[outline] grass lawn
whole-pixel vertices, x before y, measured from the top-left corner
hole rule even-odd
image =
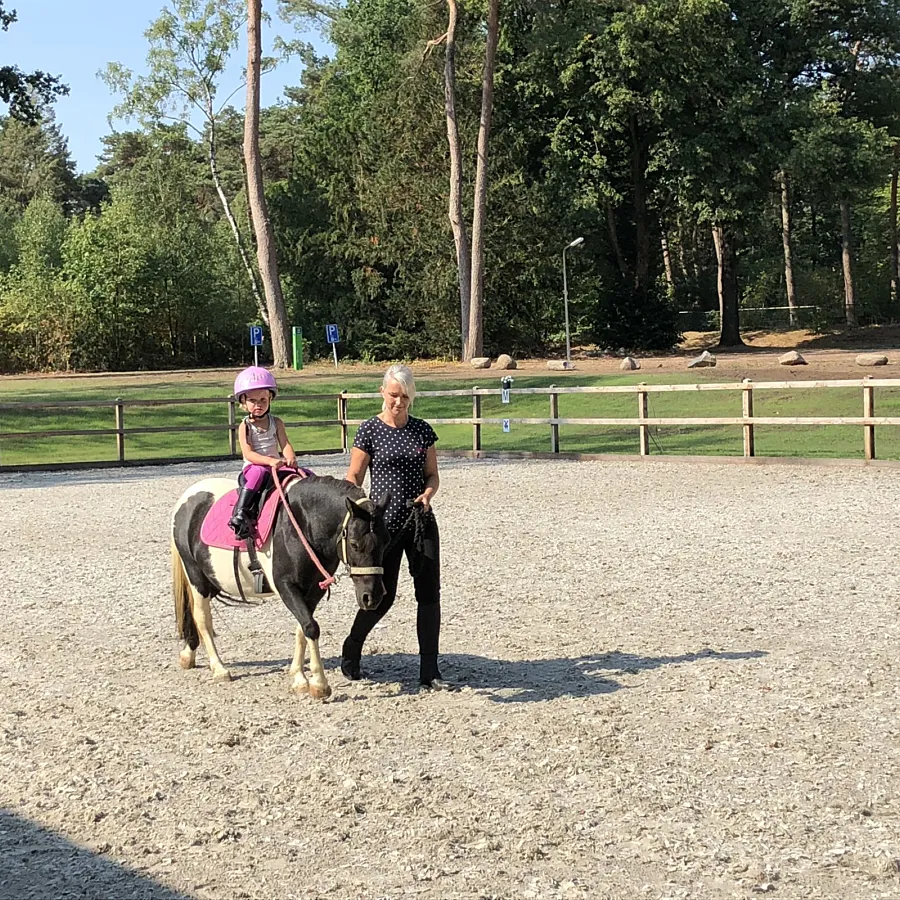
[[[12,408],[7,404],[126,400],[158,401],[185,398],[210,398],[204,404],[125,407],[124,427],[178,427],[173,433],[127,435],[126,460],[222,455],[229,453],[228,431],[195,431],[196,426],[227,426],[230,378],[199,373],[139,383],[134,378],[0,380],[0,466],[115,460],[116,435],[45,437],[41,432],[115,428],[115,410],[103,407],[70,407],[30,410]],[[299,452],[340,448],[340,429],[336,426],[304,426],[303,422],[337,418],[336,399],[308,400],[305,395],[376,391],[380,382],[378,376],[343,374],[335,378],[321,377],[295,380],[277,400],[274,411],[286,421],[292,442]],[[762,456],[863,458],[863,428],[858,426],[756,426],[756,454]],[[550,416],[548,395],[516,395],[515,389],[563,384],[571,386],[722,381],[708,370],[674,375],[558,376],[515,376],[512,403],[505,405],[495,396],[482,398],[483,418],[525,418]],[[756,416],[861,416],[862,390],[853,389],[758,391],[753,395]],[[740,426],[670,426],[651,429],[651,454],[742,455],[742,435]],[[741,415],[740,391],[649,394],[649,410],[651,417],[731,417]],[[637,454],[638,427],[560,426],[560,450],[567,452]],[[638,400],[632,394],[573,395],[559,396],[560,417],[636,417]],[[509,434],[499,424],[482,426],[482,445],[485,450],[549,451],[550,427],[512,423]],[[416,401],[415,414],[427,419],[471,417],[471,398],[421,397]],[[499,374],[480,373],[467,380],[418,379],[419,391],[499,387]],[[471,425],[437,425],[441,449],[471,449]],[[875,446],[879,459],[900,459],[900,427],[879,427]],[[900,416],[900,388],[876,388],[876,416]],[[349,417],[362,420],[380,410],[380,400],[350,400]],[[11,432],[33,432],[35,437],[11,438],[2,435]]]

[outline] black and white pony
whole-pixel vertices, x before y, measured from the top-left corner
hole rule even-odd
[[[313,615],[328,586],[321,569],[332,576],[341,561],[349,567],[360,609],[375,609],[383,599],[382,562],[389,538],[383,519],[389,495],[373,503],[358,486],[332,477],[314,475],[288,482],[282,495],[302,534],[302,538],[281,502],[268,537],[257,553],[268,584],[256,592],[247,552],[241,553],[237,567],[234,560],[234,551],[211,546],[201,539],[201,526],[215,501],[234,489],[234,479],[208,478],[193,485],[180,497],[173,512],[171,545],[174,601],[179,635],[186,642],[178,658],[184,669],[194,668],[198,645],[203,643],[215,681],[231,681],[231,674],[222,662],[215,645],[210,601],[217,596],[280,597],[298,621],[292,667],[293,691],[324,699],[332,693],[323,670],[318,644],[320,629]],[[307,642],[310,650],[310,672],[308,680],[304,668]],[[313,554],[304,547],[304,537]]]

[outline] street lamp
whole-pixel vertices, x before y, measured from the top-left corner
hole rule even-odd
[[[566,341],[566,368],[571,368],[571,348],[568,306],[567,277],[566,266],[566,250],[578,247],[583,243],[584,237],[578,237],[563,248],[562,255],[562,263],[564,298],[565,319]]]

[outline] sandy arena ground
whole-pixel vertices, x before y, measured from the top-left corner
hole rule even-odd
[[[335,696],[323,705],[288,693],[293,620],[277,600],[255,609],[216,608],[219,648],[238,679],[213,685],[208,669],[179,670],[169,587],[168,518],[181,489],[209,472],[234,472],[233,465],[0,476],[2,556],[0,587],[0,898],[215,898],[692,898],[897,898],[900,894],[900,762],[898,486],[895,470],[672,463],[454,460],[442,462],[443,486],[437,505],[444,546],[444,674],[466,686],[456,694],[416,694],[414,603],[405,574],[396,607],[374,634],[364,661],[372,681],[348,684],[335,658],[354,611],[352,588],[345,582],[320,609],[324,657]],[[320,473],[342,474],[340,458],[314,460]]]

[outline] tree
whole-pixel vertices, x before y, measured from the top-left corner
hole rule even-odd
[[[465,359],[469,341],[470,310],[472,293],[471,268],[471,249],[464,215],[463,198],[463,157],[456,108],[456,62],[457,48],[456,39],[459,14],[458,0],[448,0],[448,27],[445,35],[444,92],[445,114],[450,161],[448,215],[455,245],[460,299],[461,358]]]
[[[167,121],[180,122],[193,130],[205,141],[211,177],[225,216],[231,228],[241,261],[247,274],[259,316],[269,325],[268,313],[242,233],[223,187],[218,166],[217,125],[229,98],[217,106],[217,79],[224,70],[228,57],[237,45],[239,32],[245,19],[243,0],[170,0],[171,8],[164,11],[145,33],[150,45],[147,58],[149,74],[135,79],[130,71],[117,63],[110,63],[100,75],[111,89],[125,97],[113,112],[113,117],[126,118],[136,117],[147,126]],[[192,123],[191,116],[195,111],[201,114],[205,126],[202,130]]]
[[[0,101],[8,105],[10,116],[30,124],[36,123],[42,114],[42,108],[48,106],[59,96],[68,94],[68,87],[60,83],[59,78],[39,71],[26,74],[13,65],[0,66]],[[0,0],[0,30],[5,32],[17,18],[15,10],[5,11],[3,0]]]
[[[0,197],[22,210],[38,195],[49,196],[58,203],[69,205],[75,201],[79,193],[74,164],[65,139],[50,116],[31,125],[11,117],[0,118]]]
[[[488,158],[494,99],[494,79],[499,32],[499,0],[488,0],[487,28],[482,86],[481,116],[478,135],[472,230],[472,262],[470,315],[465,360],[482,355],[483,349],[485,230],[487,217]]]
[[[258,262],[265,293],[275,366],[286,369],[289,365],[289,339],[288,326],[278,269],[276,246],[266,202],[260,154],[259,119],[260,115],[261,25],[261,0],[248,0],[248,46],[247,97],[245,113],[244,152],[246,167],[248,200],[256,239]]]

